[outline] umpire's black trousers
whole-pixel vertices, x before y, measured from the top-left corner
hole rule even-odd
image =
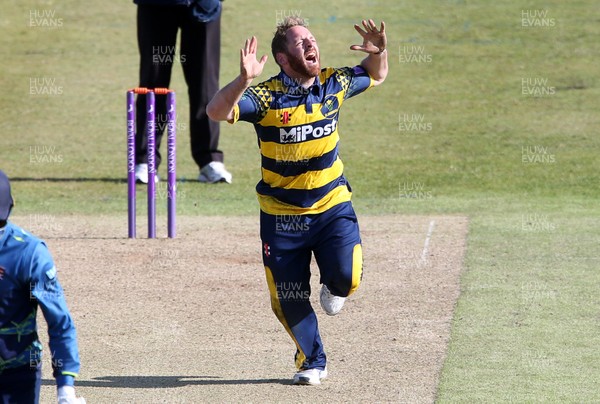
[[[209,119],[206,113],[206,106],[219,88],[218,82],[220,63],[220,16],[214,21],[203,23],[195,20],[188,6],[164,6],[138,5],[137,16],[137,32],[140,57],[140,73],[139,86],[148,88],[169,87],[173,62],[179,60],[182,66],[184,75],[188,88],[190,119],[191,153],[199,168],[213,161],[223,161],[223,153],[218,150],[219,133],[219,123]],[[137,128],[136,137],[136,160],[138,164],[147,162],[147,140],[145,132],[146,99],[145,95],[138,95],[136,103],[137,114],[136,119]],[[156,128],[157,150],[156,161],[158,166],[161,160],[159,149],[162,136],[166,126],[166,96],[156,96]],[[180,52],[176,57],[177,31],[181,29]]]

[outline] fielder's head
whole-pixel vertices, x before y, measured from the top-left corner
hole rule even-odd
[[[0,170],[0,227],[3,227],[7,220],[9,216],[14,203],[11,193],[10,183],[8,178],[4,172]]]
[[[272,52],[275,61],[288,76],[293,77],[311,78],[317,76],[320,71],[320,56],[318,46],[315,38],[307,28],[304,20],[299,17],[288,17],[279,25],[278,25],[271,44]]]

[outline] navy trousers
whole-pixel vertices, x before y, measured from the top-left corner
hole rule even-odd
[[[298,369],[324,368],[326,364],[326,356],[319,332],[317,318],[310,302],[310,264],[313,253],[320,273],[320,283],[325,284],[335,296],[348,296],[358,288],[362,277],[362,254],[360,234],[357,219],[351,203],[347,202],[335,206],[320,214],[304,215],[271,215],[261,211],[261,237],[263,245],[263,258],[273,311],[293,340],[296,346],[295,362]]]
[[[0,404],[36,404],[39,402],[41,383],[42,370],[40,365],[36,367],[31,367],[28,365],[13,369],[6,369],[0,373]]]

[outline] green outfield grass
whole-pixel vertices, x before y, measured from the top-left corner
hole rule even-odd
[[[599,281],[597,247],[600,240],[598,215],[562,213],[547,214],[537,211],[524,213],[488,214],[476,215],[471,224],[466,271],[462,280],[461,294],[455,314],[452,339],[439,390],[439,402],[598,402],[600,398],[597,376],[600,369],[598,352],[593,347],[599,343],[598,324],[600,308],[596,295]]]
[[[600,22],[595,1],[499,2],[470,1],[341,1],[323,7],[322,2],[263,1],[260,6],[228,0],[224,3],[221,84],[225,84],[238,73],[238,50],[247,36],[258,35],[260,52],[269,54],[270,39],[279,14],[296,13],[306,18],[320,45],[322,64],[336,66],[357,64],[363,56],[347,49],[360,39],[351,25],[366,17],[387,21],[390,72],[385,84],[345,103],[339,125],[342,140],[341,151],[359,215],[452,213],[471,217],[461,296],[456,309],[448,355],[441,375],[439,402],[600,402],[599,306],[598,297],[600,167],[597,156],[600,145],[600,81],[598,74]],[[42,3],[27,0],[4,5],[0,21],[0,111],[0,167],[12,177],[19,214],[83,215],[122,215],[124,237],[126,229],[125,89],[137,85],[138,58],[135,34],[135,6],[129,1],[78,2],[71,0]],[[189,154],[188,105],[180,66],[175,64],[172,87],[178,92],[178,212],[184,215],[242,215],[259,213],[254,188],[260,174],[255,135],[249,124],[222,125],[222,145],[234,184],[209,186],[196,183],[198,172]],[[276,74],[275,64],[270,60],[261,79]]]

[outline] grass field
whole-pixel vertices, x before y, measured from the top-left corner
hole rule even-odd
[[[600,165],[597,156],[600,144],[600,85],[598,74],[600,19],[595,1],[507,1],[492,3],[481,1],[340,1],[324,7],[321,2],[264,1],[257,4],[228,0],[224,4],[221,84],[237,75],[239,46],[253,33],[259,38],[259,52],[268,54],[271,35],[280,13],[296,13],[306,18],[320,45],[323,65],[356,65],[362,56],[347,49],[359,39],[351,25],[366,17],[387,21],[390,72],[385,84],[344,104],[340,125],[342,152],[358,215],[452,214],[470,217],[460,296],[454,314],[451,337],[437,392],[438,402],[600,402],[599,305],[598,297]],[[137,84],[138,59],[135,32],[135,6],[128,1],[78,2],[72,0],[35,2],[27,0],[5,4],[0,19],[0,111],[0,167],[12,177],[17,212],[41,229],[47,220],[73,215],[123,217],[123,228],[114,228],[115,236],[126,236],[125,139],[125,90]],[[234,178],[233,185],[204,186],[195,182],[198,173],[189,152],[187,99],[180,66],[175,64],[172,87],[178,92],[178,143],[179,213],[183,215],[258,215],[254,187],[260,175],[255,136],[250,125],[222,126],[221,147]],[[270,59],[262,79],[277,73]]]

